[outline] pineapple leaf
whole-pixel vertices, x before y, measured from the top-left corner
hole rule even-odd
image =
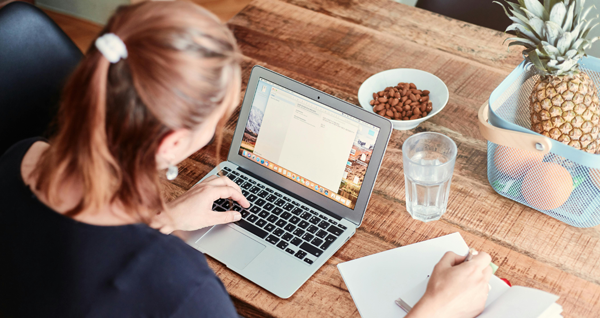
[[[525,7],[536,16],[541,18],[546,21],[549,17],[549,15],[542,4],[537,0],[524,0],[525,4]]]
[[[558,1],[559,0],[544,0],[544,7],[547,12],[551,12],[551,10]]]
[[[518,31],[517,34],[520,38],[522,34],[522,36],[530,40],[535,43],[539,42],[540,41],[533,31],[532,30],[522,25],[518,24],[512,24],[507,27],[506,31]]]
[[[531,29],[529,25],[529,19],[524,16],[524,12],[519,10],[519,12],[518,12],[514,10],[510,10],[512,14],[512,15],[508,12],[505,6],[501,3],[497,1],[493,1],[493,3],[500,5],[503,9],[508,18],[513,21],[514,24],[519,24],[527,28]],[[506,32],[510,31],[508,27],[505,31]]]
[[[557,40],[561,37],[563,32],[559,25],[551,21],[546,21],[545,26],[546,24],[545,30],[546,28],[546,36],[547,42],[548,42],[553,45],[557,45]]]
[[[510,11],[513,15],[512,17],[514,17],[521,21],[520,23],[524,25],[528,26],[529,22],[529,19],[525,16],[523,11],[519,12],[518,12],[514,10],[510,9]],[[509,16],[510,19],[511,17],[511,15],[509,13],[505,13]],[[506,8],[505,11],[506,12]]]
[[[533,31],[537,34],[540,39],[544,39],[542,38],[545,37],[546,32],[544,30],[544,22],[540,19],[535,17],[529,21],[529,25],[532,30]]]
[[[588,7],[582,14],[580,17],[577,18],[580,20],[584,20],[591,10],[593,8],[595,8],[595,6],[591,5],[593,6]]]
[[[572,59],[568,59],[561,63],[560,68],[565,71],[567,72],[573,68],[577,63],[577,61]]]
[[[551,58],[555,60],[556,56],[560,54],[560,51],[555,47],[549,43],[546,42],[542,42],[543,47],[544,49]]]
[[[573,36],[574,39],[578,39],[580,35],[582,24],[577,24],[573,29],[571,32]]]
[[[521,9],[521,8],[518,4],[508,1],[505,2],[515,11],[521,14],[522,15],[524,15],[524,13]],[[499,2],[495,1],[493,1],[497,3]]]
[[[559,51],[560,55],[564,55],[568,49],[570,49],[572,42],[572,36],[570,32],[565,32],[563,36],[559,39],[557,44],[556,47]]]
[[[529,59],[537,69],[543,72],[546,72],[546,70],[536,51],[538,50],[535,50],[530,52],[527,55]]]
[[[529,49],[534,49],[536,45],[535,44],[535,43],[530,40],[516,37],[517,38],[507,38],[503,41],[511,41],[511,43],[509,43],[509,46],[514,43],[517,43],[514,45],[520,45],[524,46]]]
[[[552,21],[558,24],[558,25],[562,25],[566,15],[567,11],[565,6],[563,2],[559,2],[553,7],[549,17],[551,21]]]
[[[586,30],[582,33],[581,38],[586,38],[591,30],[595,29],[594,28],[600,24],[600,23],[597,23],[595,24]]]
[[[578,51],[575,49],[570,49],[572,50],[568,50],[565,54],[565,56],[569,59],[570,59],[577,55]]]
[[[550,60],[546,65],[550,68],[554,69],[558,69],[557,64],[558,63],[557,60]]]
[[[582,35],[588,30],[590,25],[593,21],[593,19],[589,20],[588,20],[583,23],[579,24],[580,27],[581,25],[580,34],[579,33],[578,38],[582,38],[583,37]]]
[[[573,14],[576,3],[574,0],[569,6],[564,22],[562,25],[562,29],[566,31],[571,31],[573,20]]]
[[[576,15],[575,14],[577,20],[583,20],[579,18],[584,8],[585,0],[581,0],[577,2],[578,4],[577,8],[575,9],[577,10]]]
[[[508,44],[509,49],[510,47],[515,45],[524,46],[526,49],[522,51],[524,53],[522,54],[527,54],[527,52],[528,52],[535,49],[535,47],[528,43],[522,42],[525,39],[515,38],[519,40],[518,41],[516,40],[513,41]]]
[[[583,38],[580,38],[576,40],[572,47],[577,50],[579,51],[582,50],[582,45],[585,41],[589,41],[588,40]]]

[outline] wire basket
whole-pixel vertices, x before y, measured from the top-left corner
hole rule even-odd
[[[546,137],[531,130],[529,98],[535,83],[540,76],[535,68],[524,60],[492,93],[489,100],[479,109],[479,125],[481,133],[488,141],[488,180],[495,191],[501,195],[539,211],[575,227],[591,227],[600,224],[600,155],[587,153]],[[589,75],[595,84],[596,89],[600,88],[600,59],[587,57],[580,60],[580,69]]]

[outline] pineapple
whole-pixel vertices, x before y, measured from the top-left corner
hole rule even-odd
[[[506,39],[512,42],[508,45],[521,45],[525,47],[523,53],[540,73],[540,77],[536,83],[530,96],[531,129],[540,134],[589,153],[600,153],[600,115],[599,100],[596,87],[591,78],[579,69],[578,61],[585,55],[585,50],[599,38],[586,39],[588,32],[599,24],[591,24],[594,19],[585,20],[591,8],[583,10],[585,0],[543,0],[543,4],[537,0],[518,0],[519,4],[508,2],[510,14],[500,2],[507,15],[513,22],[505,31],[516,31],[517,37]]]

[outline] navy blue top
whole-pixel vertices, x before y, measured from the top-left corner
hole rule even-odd
[[[23,182],[20,168],[23,157],[32,144],[42,139],[32,138],[17,143],[0,158],[0,317],[224,317],[238,317],[231,301],[222,283],[208,266],[204,255],[186,244],[177,237],[163,234],[143,224],[116,226],[96,226],[79,222],[55,212],[40,202]]]

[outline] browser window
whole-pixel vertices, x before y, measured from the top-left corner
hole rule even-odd
[[[379,131],[379,128],[265,80],[261,78],[258,83],[239,152],[242,156],[297,182],[328,198],[353,209],[357,200]]]

